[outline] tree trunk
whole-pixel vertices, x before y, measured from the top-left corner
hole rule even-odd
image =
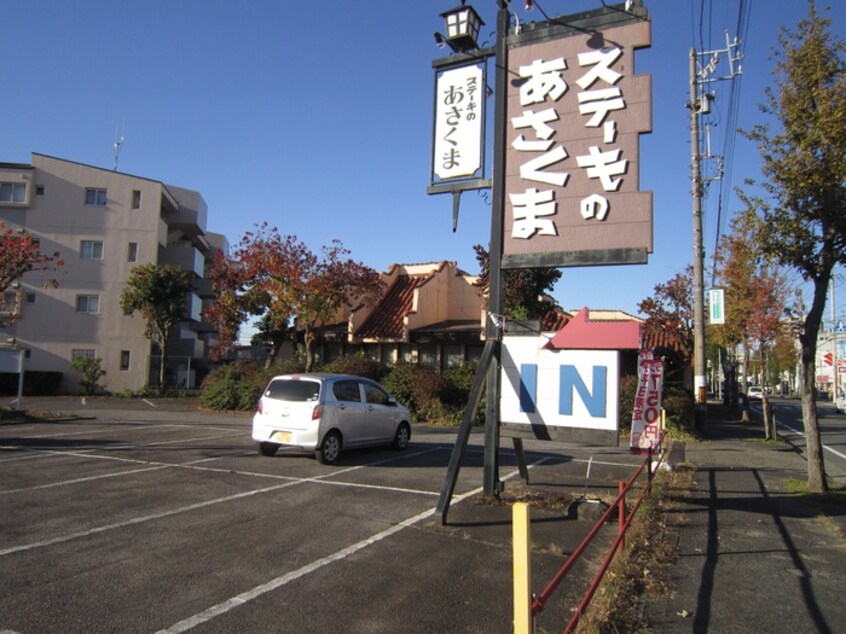
[[[802,374],[800,387],[803,419],[805,432],[808,472],[807,486],[810,492],[822,493],[828,491],[816,405],[815,364],[817,339],[827,295],[829,276],[824,279],[814,279],[814,294],[812,306],[807,316],[800,336],[801,352],[801,370]]]
[[[159,391],[160,395],[164,395],[166,391],[165,380],[166,372],[167,354],[164,345],[161,349],[161,361],[159,375]]]
[[[308,328],[306,328],[304,336],[305,348],[305,372],[312,372],[314,365],[314,348],[315,334]]]
[[[814,384],[815,376],[814,362],[806,363],[804,350],[803,348],[802,379],[800,387],[803,419],[805,432],[808,472],[807,487],[812,492],[824,492],[828,490],[825,474],[824,459],[815,402],[816,388]]]
[[[161,328],[157,328],[159,340],[158,343],[160,347],[161,356],[159,374],[159,394],[164,395],[166,391],[165,377],[168,357],[166,344],[169,336],[169,331]]]
[[[749,346],[745,341],[742,346],[741,379],[741,385],[743,392],[743,403],[741,417],[741,422],[746,423],[751,423],[748,395],[748,378],[749,352]]]
[[[762,417],[765,435],[765,440],[773,440],[770,418],[771,420],[771,413],[769,409],[769,401],[765,392],[762,395]]]

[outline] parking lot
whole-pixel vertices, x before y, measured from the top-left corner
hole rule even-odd
[[[37,423],[0,423],[0,577],[0,632],[328,632],[511,632],[512,591],[510,507],[482,497],[482,432],[474,433],[460,474],[446,527],[435,522],[434,513],[457,430],[416,425],[406,451],[364,450],[344,453],[338,466],[322,466],[311,456],[281,452],[273,458],[259,457],[249,434],[249,415],[202,412],[185,403],[97,400],[84,403],[79,398],[24,403],[26,407],[66,412],[67,418]],[[618,479],[627,479],[639,461],[619,448],[579,448],[559,443],[526,443],[531,486],[521,485],[509,443],[503,439],[500,470],[508,492],[529,490],[614,497]],[[533,590],[538,593],[592,525],[557,508],[533,509]],[[538,622],[540,628],[560,631],[603,550],[599,548],[548,605]],[[613,536],[610,529],[601,538],[606,545]]]

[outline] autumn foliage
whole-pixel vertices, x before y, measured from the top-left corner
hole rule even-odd
[[[50,255],[42,253],[38,242],[34,240],[30,234],[13,228],[7,228],[0,221],[0,292],[6,291],[14,282],[30,271],[41,271],[48,276],[45,282],[46,286],[58,287],[58,280],[50,275],[55,273],[65,264],[58,251]]]
[[[384,290],[384,284],[376,271],[348,257],[350,252],[336,240],[316,254],[293,235],[279,235],[278,230],[264,223],[251,232],[247,232],[229,255],[218,253],[209,273],[217,301],[205,311],[205,318],[218,329],[218,342],[213,354],[220,356],[229,350],[236,342],[240,326],[251,316],[261,316],[272,325],[271,330],[284,331],[286,325],[294,321],[297,329],[304,332],[306,347],[306,367],[309,371],[313,365],[313,345],[316,329],[337,320],[342,308],[356,309],[376,300]]]

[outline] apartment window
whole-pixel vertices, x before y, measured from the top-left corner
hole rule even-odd
[[[107,189],[91,188],[86,188],[85,200],[85,204],[90,205],[107,205]]]
[[[127,262],[136,262],[138,253],[138,243],[134,242],[128,242],[128,255]]]
[[[95,349],[72,349],[72,360],[80,358],[95,359]]]
[[[128,371],[130,367],[130,350],[120,350],[120,371]]]
[[[26,302],[30,304],[34,304],[36,300],[36,294],[34,293],[27,293],[26,296]]]
[[[132,195],[132,209],[140,209],[141,205],[141,190],[133,190]]]
[[[36,185],[36,189],[35,192],[37,196],[41,196],[45,194],[45,189],[44,185]]]
[[[99,295],[77,295],[76,300],[76,308],[77,312],[95,314],[99,313]]]
[[[83,240],[81,242],[80,253],[82,259],[91,260],[101,260],[103,257],[103,241],[97,241]]]
[[[12,291],[7,291],[3,293],[2,303],[2,307],[0,307],[0,312],[5,313],[15,313],[17,309],[17,293]]]
[[[0,202],[15,203],[22,203],[26,202],[26,183],[18,183],[0,182]]]

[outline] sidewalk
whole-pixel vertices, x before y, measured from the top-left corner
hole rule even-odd
[[[764,442],[760,424],[740,424],[720,405],[710,404],[708,413],[707,440],[686,444],[686,463],[695,468],[695,489],[681,502],[685,520],[672,528],[671,539],[677,544],[678,558],[672,569],[676,595],[648,606],[648,617],[656,632],[844,632],[846,612],[846,496],[797,495],[788,491],[787,480],[806,480],[806,461],[792,444]]]

